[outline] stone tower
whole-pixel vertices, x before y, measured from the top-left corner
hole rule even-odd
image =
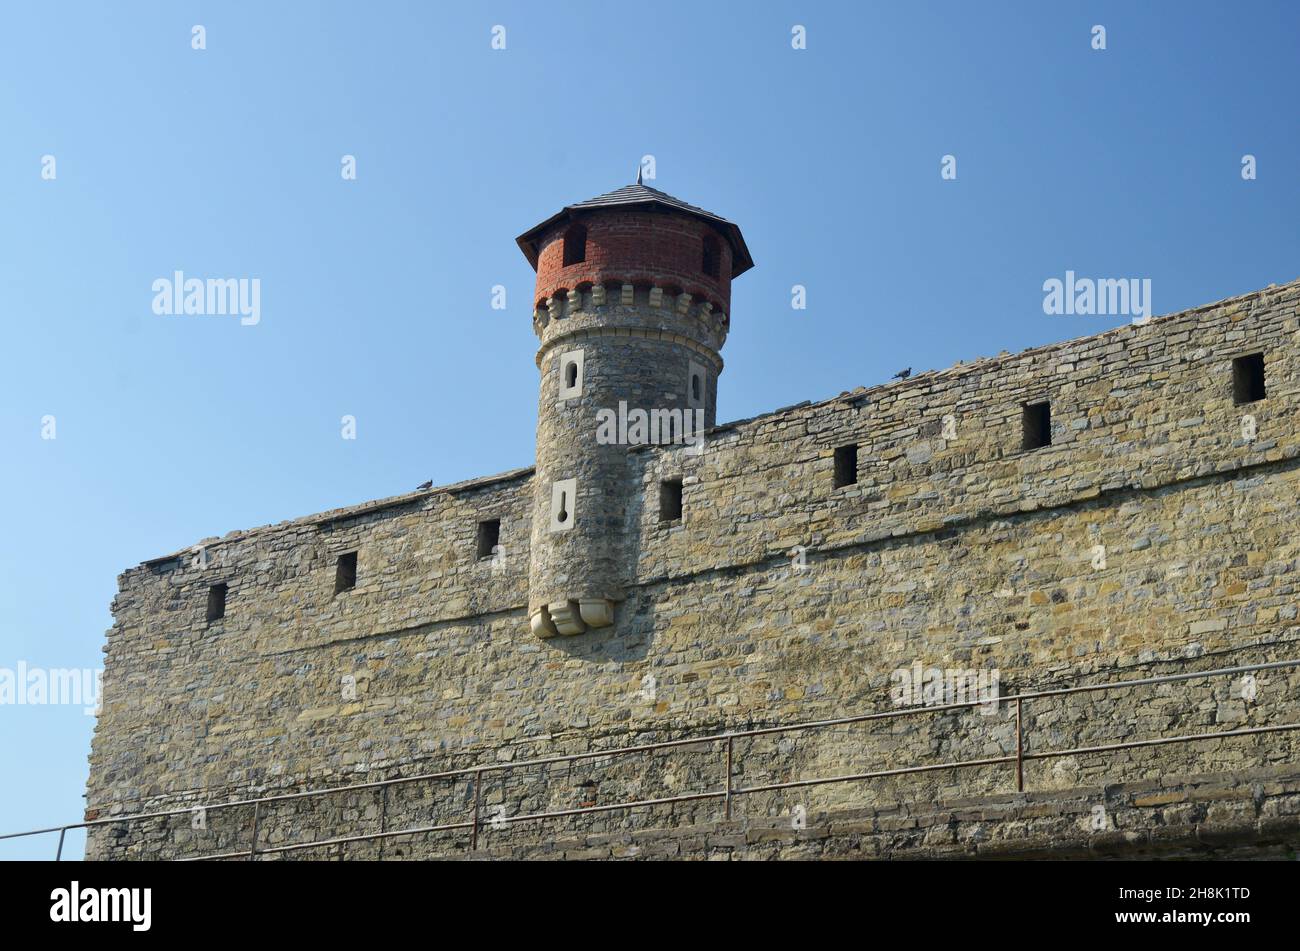
[[[730,281],[753,265],[737,225],[642,184],[638,183],[566,208],[519,237],[518,243],[537,273],[533,327],[539,338],[539,413],[529,588],[529,621],[536,636],[571,635],[612,624],[633,559],[631,513],[643,501],[628,475],[627,448],[644,441],[662,443],[715,424],[716,389],[729,322]],[[632,425],[608,425],[612,419],[632,419]],[[637,419],[650,421],[638,430]]]

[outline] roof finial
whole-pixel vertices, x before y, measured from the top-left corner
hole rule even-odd
[[[643,185],[642,176],[642,164],[638,161],[638,167],[636,183],[638,185]]]

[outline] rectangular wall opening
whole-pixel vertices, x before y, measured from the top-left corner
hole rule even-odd
[[[857,444],[853,444],[836,448],[834,452],[834,487],[837,488],[858,483],[857,468],[858,448]]]
[[[209,586],[206,613],[206,621],[211,622],[223,618],[225,613],[228,586],[225,582]]]
[[[334,593],[337,594],[355,587],[357,574],[357,552],[353,551],[339,555],[336,566],[336,572]]]
[[[1234,400],[1237,405],[1259,401],[1265,398],[1264,353],[1258,353],[1233,359],[1233,386]]]
[[[1031,450],[1051,445],[1051,426],[1050,403],[1045,401],[1024,405],[1022,413],[1022,450]]]
[[[679,479],[660,482],[659,515],[659,521],[663,523],[680,520],[682,516],[682,481]]]
[[[499,543],[500,535],[500,519],[494,519],[479,522],[477,533],[477,559],[490,558],[495,554],[495,550]]]

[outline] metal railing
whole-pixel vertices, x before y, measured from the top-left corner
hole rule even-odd
[[[1017,792],[1024,792],[1024,764],[1030,761],[1209,740],[1285,732],[1300,729],[1300,722],[1033,752],[1025,751],[1024,708],[1029,701],[1079,694],[1126,689],[1300,666],[1300,658],[1148,678],[1030,692],[995,698],[997,703],[1015,704],[1015,754],[743,786],[733,784],[736,740],[906,717],[924,716],[989,704],[994,698],[925,706],[729,732],[589,752],[477,766],[362,783],[162,811],[118,816],[0,835],[0,840],[59,833],[55,861],[61,858],[67,831],[193,814],[198,808],[209,812],[251,806],[254,814],[248,849],[190,857],[181,860],[254,859],[259,856],[438,832],[468,830],[470,850],[477,850],[481,828],[483,779],[488,774],[600,759],[609,759],[688,746],[717,745],[723,758],[725,781],[721,788],[659,798],[630,800],[509,816],[497,815],[489,821],[495,826],[707,800],[722,800],[723,818],[731,819],[734,799],[745,795],[938,771],[1014,764]],[[382,790],[381,831],[278,845],[257,845],[263,807],[269,804],[322,797],[371,789]],[[385,830],[389,789],[404,784],[470,778],[473,790],[472,813],[462,821]]]

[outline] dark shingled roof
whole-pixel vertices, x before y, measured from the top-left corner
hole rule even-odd
[[[596,209],[641,206],[657,207],[687,214],[707,222],[727,238],[733,250],[732,278],[736,277],[754,265],[738,225],[723,218],[639,182],[585,201],[565,206],[561,211],[521,235],[516,241],[531,265],[536,269],[538,253],[537,240],[559,221]]]

